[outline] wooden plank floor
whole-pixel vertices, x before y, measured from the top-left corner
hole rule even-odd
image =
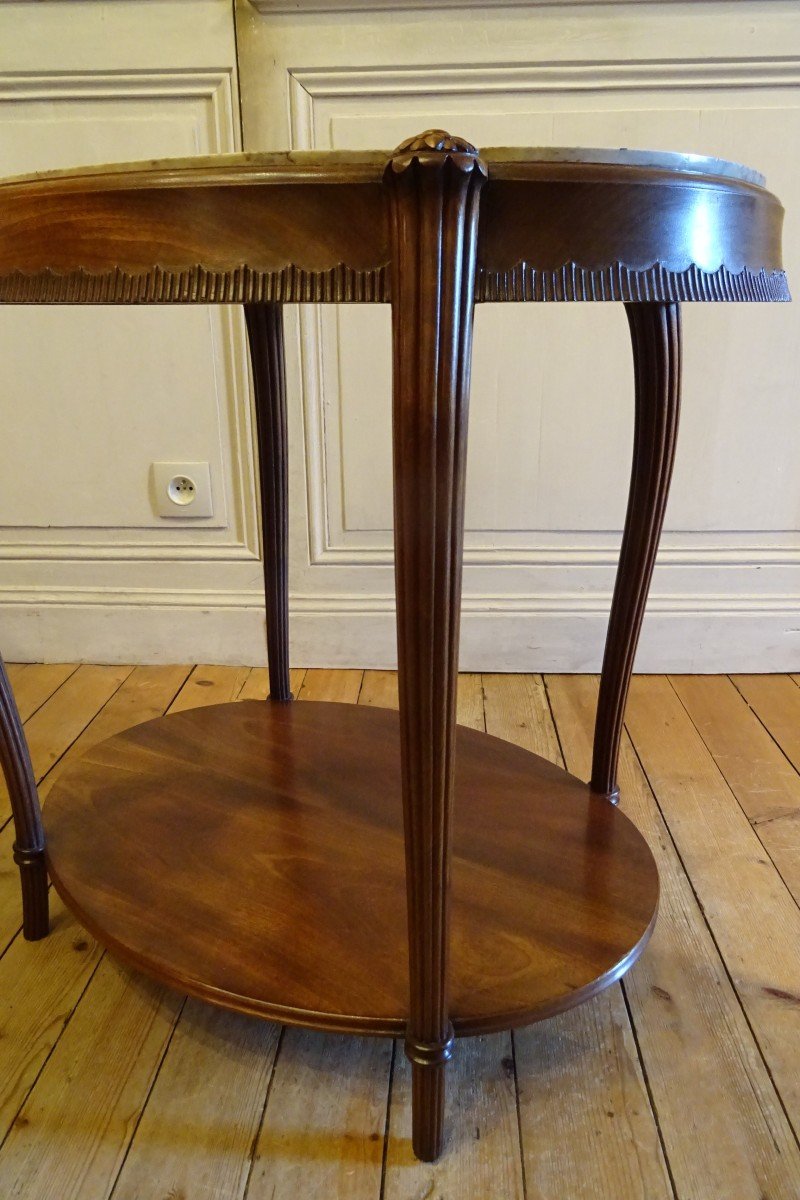
[[[450,1141],[440,1163],[419,1165],[410,1151],[410,1075],[401,1050],[388,1041],[330,1036],[277,1027],[177,996],[114,963],[53,898],[53,933],[35,945],[22,940],[7,793],[0,790],[0,1199],[12,1200],[504,1200],[799,1200],[800,1190],[800,677],[787,676],[637,677],[633,683],[621,761],[622,806],[642,829],[660,864],[662,899],[657,929],[643,958],[623,981],[588,1004],[526,1030],[461,1041],[449,1077]],[[267,694],[265,669],[190,666],[130,667],[27,665],[10,667],[43,797],[66,760],[101,738],[166,711]],[[459,721],[521,744],[587,777],[597,682],[592,676],[466,675],[460,678]],[[302,699],[396,706],[396,677],[389,672],[294,670],[292,689]]]

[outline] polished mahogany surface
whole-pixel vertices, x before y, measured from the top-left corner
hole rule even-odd
[[[388,152],[339,152],[246,154],[155,161],[46,173],[0,182],[0,301],[13,302],[389,302],[393,294],[387,194],[383,180]],[[787,300],[788,290],[781,260],[782,207],[757,172],[721,160],[692,155],[630,151],[498,148],[482,153],[486,174],[474,270],[475,301],[652,301]]]
[[[44,808],[49,870],[60,893],[93,933],[114,951],[154,976],[206,999],[290,1022],[378,1034],[403,1034],[408,1016],[407,935],[397,712],[332,703],[274,704],[252,701],[189,710],[137,726],[91,749],[60,777]],[[459,727],[453,832],[451,1013],[457,1033],[516,1026],[572,1006],[615,980],[643,950],[655,916],[659,880],[650,851],[630,820],[578,780],[544,760],[497,738]]]

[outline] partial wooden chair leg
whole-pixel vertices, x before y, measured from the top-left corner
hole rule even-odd
[[[595,728],[591,789],[614,803],[618,802],[617,767],[625,708],[632,669],[661,532],[674,460],[680,404],[681,348],[680,304],[674,303],[628,303],[626,307],[632,340],[635,375],[635,420],[633,466],[619,564],[613,596],[602,671]]]
[[[288,701],[293,698],[290,690],[288,624],[288,483],[286,391],[282,307],[277,303],[244,304],[254,383],[258,456],[259,462],[269,674],[269,700]]]
[[[448,946],[448,877],[462,561],[464,484],[478,206],[486,171],[474,148],[438,130],[401,145],[387,165],[385,179],[390,198],[392,254],[395,546],[402,775],[409,926],[410,1011],[405,1050],[413,1065],[413,1151],[428,1162],[439,1156],[443,1145],[444,1069],[453,1045],[447,994]]]
[[[15,843],[13,853],[14,860],[18,866],[20,872],[23,924],[23,935],[26,940],[33,941],[43,939],[49,932],[49,910],[48,877],[43,848],[35,851],[27,850]]]
[[[44,855],[45,841],[37,789],[22,724],[4,664],[0,657],[0,763],[9,790],[15,831],[13,855],[20,871],[24,938],[37,941],[49,932],[49,912],[47,874]]]

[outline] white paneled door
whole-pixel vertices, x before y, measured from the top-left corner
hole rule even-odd
[[[0,647],[8,659],[178,660],[198,656],[258,658],[264,655],[263,615],[256,592],[260,571],[247,366],[241,314],[234,308],[5,307],[0,313]],[[228,0],[173,0],[120,4],[45,2],[0,4],[0,173],[4,175],[96,163],[235,151],[241,146],[233,16]],[[214,516],[195,520],[165,519],[155,512],[150,466],[159,461],[210,463]]]
[[[706,4],[532,5],[523,10],[389,12],[376,2],[368,13],[275,15],[272,0],[263,0],[260,20],[244,2],[239,4],[244,133],[249,148],[388,148],[429,126],[444,127],[481,145],[562,145],[673,149],[729,157],[760,168],[789,211],[786,252],[790,281],[800,279],[800,159],[786,148],[800,142],[800,7],[787,4]],[[470,426],[462,667],[476,669],[590,670],[599,664],[627,493],[634,393],[626,322],[620,305],[486,305],[477,308]],[[760,670],[800,667],[800,422],[794,416],[800,364],[800,310],[791,306],[686,305],[684,407],[675,478],[639,659],[639,669]],[[295,521],[292,565],[296,661],[385,664],[393,661],[389,311],[352,308],[304,310],[295,315],[294,510],[306,509],[308,526]],[[273,68],[266,102],[258,74],[268,56]]]

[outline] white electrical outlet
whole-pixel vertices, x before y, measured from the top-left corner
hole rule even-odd
[[[195,463],[151,463],[151,478],[155,511],[159,516],[173,518],[207,518],[213,515],[210,469],[209,462]]]

